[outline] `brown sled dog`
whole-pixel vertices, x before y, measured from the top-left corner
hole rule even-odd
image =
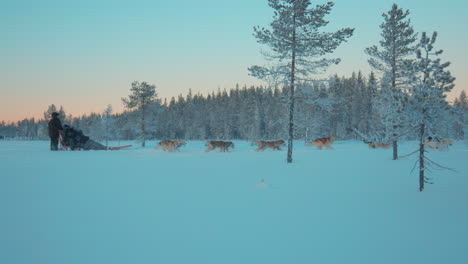
[[[379,148],[388,149],[390,146],[390,144],[384,143],[370,142],[364,141],[368,146],[371,149],[375,149]]]
[[[333,149],[331,146],[332,142],[334,141],[336,137],[333,135],[329,136],[331,137],[323,138],[319,138],[311,142],[306,143],[307,146],[311,146],[316,145],[318,150],[321,150],[323,146],[327,147],[329,149]]]
[[[160,147],[161,147],[163,151],[168,152],[180,151],[179,148],[181,146],[186,145],[186,142],[183,140],[173,140],[175,141],[169,140],[164,140],[162,141],[161,141],[153,148],[157,149]]]
[[[208,152],[214,150],[215,148],[219,148],[221,152],[228,152],[230,147],[234,148],[234,143],[229,141],[206,141],[205,147],[206,146],[209,148],[205,151]]]
[[[447,150],[449,145],[450,147],[452,144],[452,140],[448,139],[443,139],[437,138],[433,139],[432,137],[428,137],[426,141],[424,143],[424,148],[429,147],[432,149]]]
[[[274,141],[256,141],[256,143],[258,146],[258,148],[254,151],[264,151],[265,148],[272,148],[273,150],[277,150],[281,151],[280,146],[284,146],[285,144],[284,140],[278,140]]]

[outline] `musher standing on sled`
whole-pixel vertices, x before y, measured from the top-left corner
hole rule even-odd
[[[59,113],[53,111],[52,115],[52,119],[48,122],[49,135],[51,142],[50,147],[51,151],[57,151],[58,149],[59,139],[61,135],[62,130],[63,130],[60,119],[58,119]]]

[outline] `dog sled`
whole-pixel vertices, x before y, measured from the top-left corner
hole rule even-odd
[[[63,150],[73,150],[71,151],[80,150],[118,150],[127,148],[133,145],[129,145],[114,147],[109,147],[101,144],[89,138],[88,136],[84,135],[82,131],[67,125],[64,125],[62,133],[60,135],[60,142]]]

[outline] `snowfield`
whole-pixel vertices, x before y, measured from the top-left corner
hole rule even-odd
[[[468,146],[459,141],[447,151],[430,151],[428,157],[459,172],[432,169],[433,185],[427,184],[424,192],[419,193],[417,170],[410,174],[416,156],[392,161],[391,150],[370,150],[363,142],[336,141],[333,150],[318,151],[315,147],[306,147],[303,142],[295,142],[294,164],[286,164],[286,152],[255,152],[250,143],[239,141],[231,153],[206,152],[202,141],[189,142],[179,153],[168,153],[152,149],[156,142],[148,142],[148,148],[134,147],[128,150],[107,151],[51,152],[47,141],[0,141],[0,263],[17,264],[162,263],[240,264],[253,263],[303,263],[436,264],[468,264]],[[416,141],[400,143],[400,155],[416,150]]]

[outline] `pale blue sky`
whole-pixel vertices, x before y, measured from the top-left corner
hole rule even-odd
[[[112,104],[117,112],[122,110],[121,97],[128,96],[131,81],[145,81],[156,84],[160,97],[168,97],[187,93],[190,87],[195,92],[206,92],[223,88],[233,88],[237,82],[241,85],[262,84],[257,80],[248,76],[247,67],[265,62],[259,52],[262,47],[252,36],[252,26],[257,25],[266,25],[271,21],[272,11],[266,0],[247,0],[225,1],[221,0],[137,1],[90,1],[86,0],[74,1],[26,1],[18,0],[12,1],[0,0],[0,120],[16,120],[26,117],[40,117],[49,104],[63,105],[66,111],[75,115],[103,110],[107,104]],[[331,30],[341,27],[356,27],[355,35],[338,49],[335,55],[343,59],[342,63],[329,69],[326,74],[348,75],[353,71],[361,70],[367,74],[370,70],[364,48],[377,43],[380,37],[381,14],[389,10],[394,2],[411,11],[411,18],[416,31],[439,31],[438,47],[445,50],[444,59],[452,62],[451,70],[457,79],[456,95],[468,86],[466,73],[468,56],[465,50],[468,46],[467,19],[468,3],[461,0],[404,0],[398,1],[376,0],[363,0],[359,1],[337,0],[334,8],[328,18],[331,22],[327,29]],[[327,1],[312,1],[314,5]]]

